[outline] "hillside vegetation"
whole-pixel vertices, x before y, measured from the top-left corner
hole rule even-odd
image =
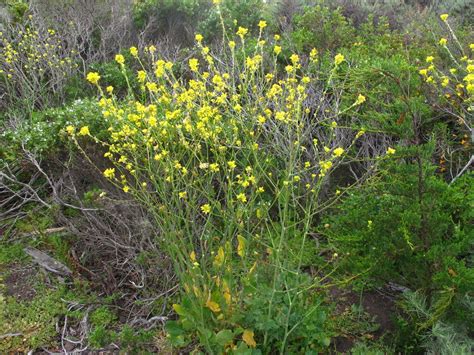
[[[0,353],[32,352],[77,353],[95,351],[106,353],[284,354],[471,354],[474,346],[474,234],[473,230],[474,6],[467,1],[282,0],[278,1],[188,0],[2,0],[0,8]]]

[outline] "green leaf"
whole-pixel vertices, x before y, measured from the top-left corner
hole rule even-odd
[[[226,329],[219,331],[215,336],[216,343],[219,345],[223,346],[223,347],[232,341],[234,337],[233,331]]]
[[[177,321],[168,321],[167,323],[166,321],[165,329],[168,334],[173,337],[176,337],[180,335],[183,335],[185,332],[182,328]]]

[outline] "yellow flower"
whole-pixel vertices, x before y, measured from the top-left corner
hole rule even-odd
[[[299,62],[299,56],[296,54],[292,54],[290,58],[291,62],[295,65]]]
[[[219,172],[219,164],[215,163],[213,163],[209,165],[209,167],[210,171],[215,172]]]
[[[334,148],[333,154],[335,157],[339,157],[344,153],[344,149],[340,147],[339,147],[335,149]]]
[[[215,5],[219,5],[221,2],[221,0],[213,0],[213,4]]]
[[[135,47],[131,47],[129,50],[131,55],[134,57],[138,57],[138,49]]]
[[[146,79],[146,72],[142,70],[141,70],[137,72],[137,76],[138,80],[140,83],[144,83]]]
[[[80,129],[79,134],[79,135],[84,136],[90,135],[90,132],[88,126],[84,126]]]
[[[242,40],[244,36],[248,33],[248,29],[243,27],[240,27],[239,25],[238,32],[237,30],[236,34],[241,37]]]
[[[434,58],[433,56],[427,56],[426,58],[426,62],[429,63],[433,62]]]
[[[119,54],[118,53],[115,57],[115,61],[121,65],[123,65],[125,63],[125,59],[123,55]]]
[[[113,168],[110,168],[106,169],[103,173],[104,177],[106,177],[108,179],[113,179],[115,176],[115,169]]]
[[[345,57],[341,54],[340,53],[338,54],[334,57],[334,61],[336,66],[342,63],[345,59]]]
[[[236,168],[236,164],[235,161],[230,161],[227,163],[229,168],[230,169],[232,170]]]
[[[274,48],[274,52],[276,55],[280,54],[282,50],[281,46],[279,46],[275,45]]]
[[[97,85],[97,84],[100,79],[100,75],[96,72],[89,72],[87,75],[86,80],[95,85]]]
[[[359,105],[365,102],[366,101],[366,97],[361,94],[359,94],[357,99],[355,103],[355,105]]]
[[[423,76],[426,76],[428,72],[428,70],[426,69],[421,69],[420,71],[419,69],[419,74]]]
[[[279,34],[275,34],[274,36],[274,40],[277,41],[281,39],[281,38]]]
[[[469,44],[471,45],[469,46],[471,50],[473,50],[474,52],[474,43],[471,43],[473,44]]]
[[[449,16],[448,14],[441,14],[440,17],[442,21],[446,22]]]
[[[315,61],[318,54],[318,50],[315,48],[313,48],[310,52],[310,59],[314,61],[314,59]]]
[[[113,90],[114,90],[113,86],[107,86],[106,90],[108,92],[106,93],[112,94]]]
[[[390,147],[387,149],[387,150],[386,154],[388,155],[392,155],[396,153],[396,150]]]
[[[126,193],[128,193],[130,189],[130,187],[126,185],[123,187],[123,191]]]
[[[447,87],[449,84],[449,78],[445,76],[441,79],[443,79],[441,84],[443,88],[444,87]]]
[[[442,46],[446,46],[447,44],[447,40],[446,38],[442,38],[439,40],[439,44]]]
[[[186,199],[187,195],[187,192],[185,191],[181,192],[179,192],[178,195],[180,199]]]
[[[247,202],[247,199],[245,194],[243,193],[241,193],[237,195],[237,200],[241,201],[243,203]]]
[[[255,348],[257,344],[256,343],[254,339],[254,332],[250,330],[244,330],[243,334],[242,335],[242,340],[250,347]]]
[[[209,204],[205,204],[201,206],[201,211],[205,214],[209,214],[211,211],[211,206]]]
[[[203,39],[203,36],[200,34],[196,34],[195,36],[195,40],[199,43],[201,43]]]
[[[192,71],[196,72],[198,71],[199,63],[197,59],[193,58],[192,57],[189,61],[189,66]]]
[[[259,20],[258,26],[261,30],[262,29],[266,27],[267,26],[267,22],[263,20],[261,20],[260,22]]]
[[[234,49],[236,45],[235,41],[229,41],[228,46],[229,44],[229,47],[233,50]]]
[[[70,125],[69,124],[66,128],[66,132],[70,135],[74,134],[75,128],[74,126]]]

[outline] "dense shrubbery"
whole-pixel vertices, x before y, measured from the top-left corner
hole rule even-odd
[[[208,1],[146,0],[128,3],[108,9],[97,3],[97,13],[106,14],[102,31],[95,17],[88,20],[80,15],[74,26],[52,21],[51,2],[10,2],[13,21],[0,36],[0,87],[4,89],[0,151],[0,231],[7,238],[16,234],[23,244],[10,244],[0,259],[0,265],[27,260],[16,246],[30,244],[55,253],[55,257],[75,270],[66,305],[49,310],[64,326],[61,343],[79,333],[78,345],[106,349],[112,342],[132,352],[147,349],[223,353],[315,353],[340,351],[339,338],[355,338],[354,353],[439,351],[443,353],[468,353],[472,346],[471,333],[474,279],[472,248],[472,140],[474,75],[472,26],[465,19],[427,11],[416,14],[426,20],[422,25],[403,17],[415,8],[394,2],[386,6],[362,2],[287,1],[269,5],[262,1]],[[378,325],[355,301],[348,305],[339,294],[391,290],[392,333],[372,340]],[[25,347],[49,346],[53,341],[53,323],[48,321]],[[28,316],[22,329],[37,321],[21,303],[0,297],[7,306],[2,318],[19,309]],[[66,293],[64,285],[41,295],[30,304],[39,308]],[[7,333],[4,351],[20,350],[19,337]],[[53,227],[65,227],[74,238],[46,234]],[[100,288],[109,296],[98,302],[87,287]],[[116,10],[133,16],[133,21],[110,15]],[[164,332],[155,330],[162,321]]]

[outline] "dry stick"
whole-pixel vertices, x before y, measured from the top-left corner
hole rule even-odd
[[[453,179],[449,184],[450,185],[457,179],[468,169],[470,165],[474,163],[474,155],[471,155],[471,157],[467,164],[464,167]]]

